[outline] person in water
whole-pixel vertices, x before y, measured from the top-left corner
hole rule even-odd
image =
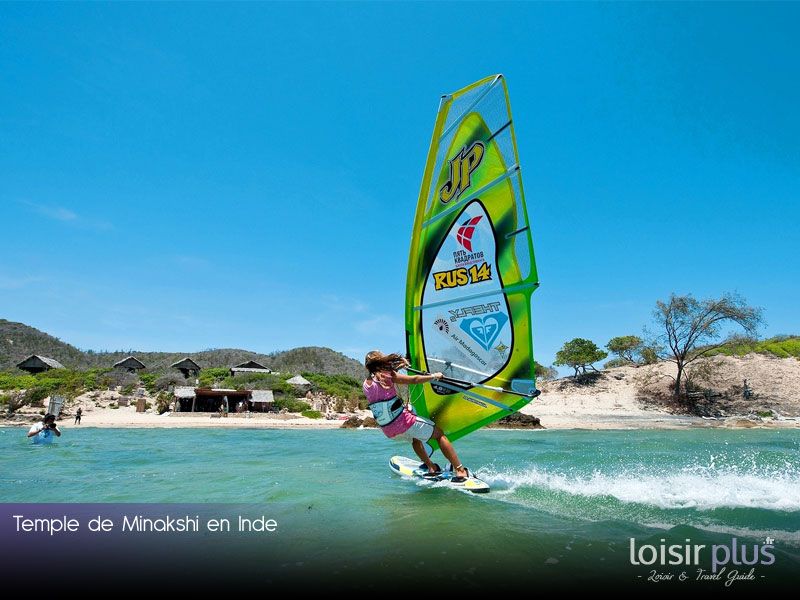
[[[30,429],[27,435],[28,439],[38,434],[44,430],[49,430],[54,434],[59,437],[62,435],[55,422],[56,418],[54,414],[47,413],[43,419],[42,422],[34,424]]]
[[[431,421],[416,415],[408,408],[398,396],[395,384],[423,384],[442,377],[442,373],[408,376],[397,371],[409,365],[408,361],[398,354],[386,355],[376,350],[368,353],[365,359],[365,366],[369,373],[363,384],[364,392],[374,416],[386,436],[392,439],[409,440],[416,454],[423,462],[431,475],[441,473],[441,467],[432,462],[423,445],[431,439],[436,440],[444,455],[454,467],[456,477],[451,481],[458,482],[469,476],[468,470],[462,465],[452,445],[440,428]]]

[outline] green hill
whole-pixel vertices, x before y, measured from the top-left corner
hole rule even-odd
[[[709,352],[709,355],[714,355],[721,354],[729,356],[742,356],[752,353],[757,353],[771,355],[781,358],[795,357],[800,359],[800,336],[788,335],[783,335],[761,340],[756,340],[740,338],[735,338],[727,342],[721,347]]]
[[[198,352],[177,353],[136,351],[132,350],[109,352],[84,351],[28,325],[0,319],[0,370],[13,370],[18,363],[31,354],[36,354],[55,359],[70,369],[82,370],[96,368],[107,368],[129,355],[134,355],[145,364],[148,373],[158,374],[169,372],[171,364],[187,356],[193,359],[201,368],[228,367],[250,360],[256,361],[275,371],[295,374],[305,372],[312,372],[332,375],[343,374],[362,379],[364,372],[363,366],[357,361],[331,349],[322,347],[304,347],[268,354],[262,354],[240,349],[211,349]]]

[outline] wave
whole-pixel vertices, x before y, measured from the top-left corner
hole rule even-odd
[[[597,471],[587,474],[553,471],[538,467],[517,471],[482,470],[478,475],[499,492],[509,494],[529,488],[543,489],[588,498],[613,498],[623,503],[646,505],[664,509],[692,509],[704,511],[722,508],[752,508],[787,512],[800,511],[800,473],[790,464],[782,470],[771,469],[760,472],[742,472],[734,467],[722,470],[712,467],[686,467],[674,473],[661,473],[631,469],[610,473]]]

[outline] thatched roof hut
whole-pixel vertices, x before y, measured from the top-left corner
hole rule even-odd
[[[132,356],[129,356],[124,359],[119,361],[113,365],[114,368],[123,369],[130,373],[135,373],[146,368],[144,364],[136,358]]]
[[[33,374],[44,372],[53,369],[61,369],[65,368],[63,365],[54,359],[37,355],[32,355],[17,364],[17,368]]]
[[[255,410],[266,411],[274,404],[274,396],[272,390],[253,390],[251,401],[254,405],[258,405]]]
[[[183,374],[184,378],[195,377],[199,374],[200,366],[195,361],[188,357],[186,357],[172,364],[171,367],[179,370]]]
[[[286,384],[287,383],[303,391],[306,391],[312,387],[312,383],[300,375],[297,375],[286,380]]]

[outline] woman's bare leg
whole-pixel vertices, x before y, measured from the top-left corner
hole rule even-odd
[[[457,468],[461,463],[452,444],[437,426],[434,430],[433,436],[437,441],[442,452],[456,470],[456,475],[460,477],[465,477],[468,475],[467,471],[463,467]]]
[[[436,471],[435,466],[428,455],[424,447],[424,445],[421,441],[417,439],[412,439],[412,446],[414,450],[417,455],[425,464],[428,468],[429,471]]]

